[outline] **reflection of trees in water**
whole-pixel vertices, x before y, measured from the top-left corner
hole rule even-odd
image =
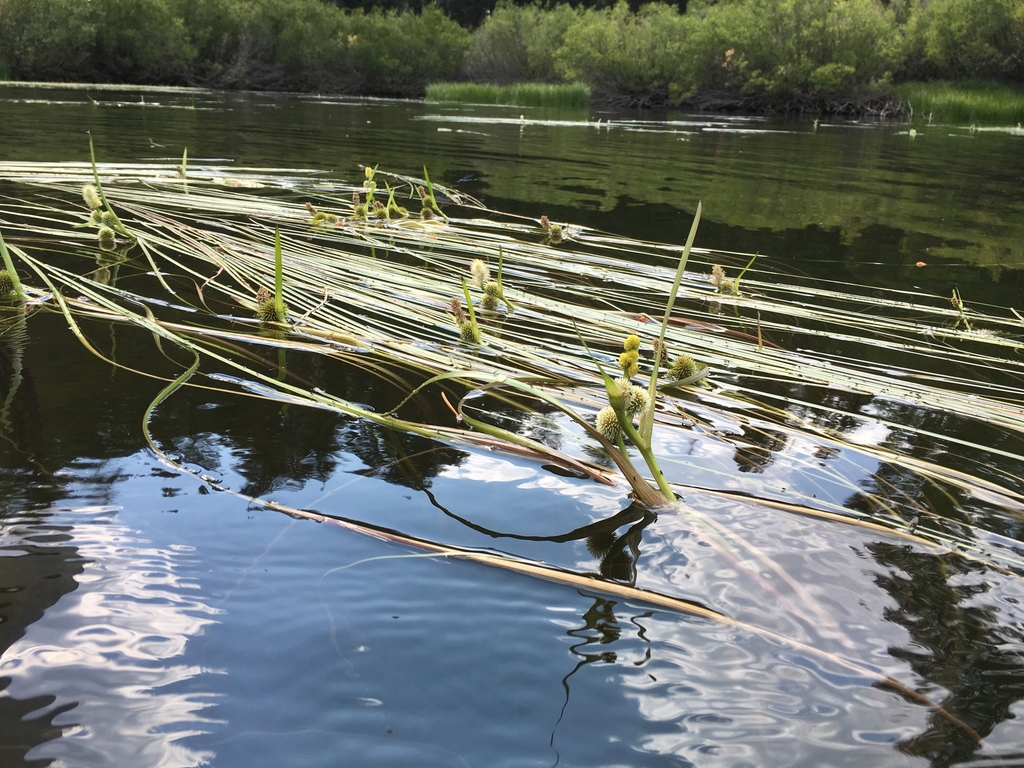
[[[561,412],[543,401],[529,400],[520,406],[513,400],[501,398],[488,394],[480,394],[467,399],[465,405],[475,417],[493,425],[543,444],[555,450],[561,450],[563,434],[561,428],[555,419]]]
[[[1020,652],[1024,639],[1019,623],[1015,627],[1000,617],[994,602],[983,606],[974,598],[979,595],[994,595],[992,573],[983,566],[951,554],[942,556],[916,551],[906,546],[877,542],[866,546],[875,560],[889,571],[875,578],[876,583],[892,596],[898,607],[887,610],[884,618],[905,628],[912,638],[908,647],[890,649],[891,655],[905,661],[926,683],[950,692],[940,703],[943,708],[975,729],[984,738],[999,724],[1015,717],[1010,708],[1024,697],[1024,656]],[[959,729],[940,716],[931,715],[928,731],[899,743],[901,752],[930,759],[933,766],[947,766],[970,759],[977,746]]]
[[[309,482],[324,482],[334,475],[350,455],[357,456],[365,466],[359,473],[372,474],[389,482],[415,487],[429,485],[428,480],[450,465],[457,464],[465,453],[418,435],[397,433],[384,427],[324,410],[227,395],[211,400],[209,394],[186,389],[161,406],[155,431],[158,436],[170,434],[178,460],[210,472],[236,471],[246,479],[240,491],[248,496],[260,496],[283,488],[300,487]],[[407,391],[357,367],[315,356],[289,355],[286,368],[289,379],[309,389],[316,388],[384,413],[404,399]],[[422,400],[410,404],[409,418],[419,418],[412,408],[429,411],[429,403]],[[223,466],[228,453],[233,466]],[[267,360],[267,368],[277,363]]]
[[[733,459],[740,472],[763,473],[766,468],[774,462],[776,453],[784,449],[788,442],[786,436],[781,432],[769,429],[752,427],[745,424],[742,429],[744,442],[736,441]]]

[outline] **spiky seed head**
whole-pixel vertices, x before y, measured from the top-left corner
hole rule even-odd
[[[90,223],[98,227],[103,225],[103,215],[105,212],[100,209],[92,209],[90,216]]]
[[[631,384],[627,388],[623,390],[624,400],[624,410],[631,418],[645,411],[650,401],[648,393],[644,388]]]
[[[669,377],[676,380],[685,379],[696,374],[702,367],[691,357],[685,354],[681,354],[675,358],[668,372]]]
[[[118,223],[116,215],[108,210],[101,213],[101,226],[114,229]]]
[[[481,339],[472,321],[468,320],[461,322],[459,327],[461,340],[466,343],[479,344]]]
[[[607,439],[614,442],[618,438],[621,433],[621,427],[614,409],[610,406],[606,406],[597,413],[595,426],[599,433]]]
[[[5,296],[13,292],[14,288],[12,278],[9,271],[3,268],[0,272],[0,296]]]
[[[490,280],[490,275],[489,268],[483,260],[479,259],[474,259],[470,266],[470,272],[473,284],[482,289]]]
[[[336,225],[339,219],[337,215],[321,211],[318,211],[313,218],[313,225],[331,226]]]
[[[627,351],[634,351],[639,350],[641,341],[638,335],[633,334],[626,337],[624,341],[623,348]]]
[[[502,294],[501,286],[495,281],[488,281],[483,287],[484,293],[499,299]]]
[[[258,303],[256,310],[256,316],[263,322],[273,322],[277,321],[277,312],[276,303],[273,298]]]
[[[102,207],[103,203],[98,191],[97,187],[91,184],[87,184],[82,187],[82,197],[87,206],[92,209],[97,209]]]
[[[407,208],[398,205],[393,203],[387,206],[389,217],[399,219],[408,217],[409,213]]]
[[[104,250],[113,250],[116,246],[116,234],[114,230],[107,226],[101,226],[98,232],[98,239],[100,248]]]
[[[368,211],[367,210],[367,205],[359,203],[354,206],[353,213],[354,218],[361,219],[366,219]]]
[[[434,213],[432,209],[429,205],[425,205],[421,210],[420,215],[421,219],[425,220],[429,220],[434,217]]]
[[[556,245],[562,242],[563,238],[563,231],[561,226],[556,224],[551,224],[548,228],[549,235],[548,240],[549,244]]]
[[[485,293],[481,300],[481,305],[483,309],[490,311],[494,311],[498,309],[499,305],[499,300],[497,296],[490,293]]]

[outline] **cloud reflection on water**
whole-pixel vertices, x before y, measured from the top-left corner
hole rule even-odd
[[[193,553],[190,546],[157,547],[117,521],[114,507],[56,509],[50,517],[8,531],[38,542],[59,521],[66,535],[60,545],[75,548],[84,565],[76,590],[65,595],[0,656],[0,676],[12,680],[4,694],[19,699],[41,696],[55,697],[51,704],[31,716],[39,719],[62,709],[52,722],[63,729],[62,737],[36,746],[27,754],[27,760],[51,760],[53,766],[158,766],[173,768],[205,764],[213,753],[192,750],[180,743],[184,737],[203,731],[208,720],[202,712],[210,705],[203,694],[173,690],[189,680],[212,670],[173,661],[184,654],[187,643],[204,632],[220,611],[200,599],[197,585],[184,575]]]

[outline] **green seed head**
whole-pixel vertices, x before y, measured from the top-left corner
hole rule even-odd
[[[12,278],[8,270],[2,269],[0,272],[0,297],[6,296],[14,291]]]
[[[673,379],[679,380],[688,378],[696,374],[702,368],[691,356],[684,354],[680,354],[673,362],[668,372],[668,376]]]
[[[113,229],[118,225],[118,220],[115,214],[108,210],[101,213],[101,226]]]
[[[108,251],[116,249],[116,234],[114,230],[107,226],[101,226],[98,232],[98,240],[100,248]]]
[[[640,337],[634,334],[626,337],[623,347],[626,351],[638,351],[641,343]]]
[[[499,300],[496,296],[489,293],[485,293],[481,300],[481,305],[483,309],[490,311],[494,311],[498,309],[499,305]]]
[[[472,322],[467,319],[461,323],[459,327],[461,340],[466,343],[475,344],[480,344],[480,338]]]
[[[273,322],[277,321],[277,314],[276,303],[272,297],[258,304],[256,308],[256,316],[263,322]]]

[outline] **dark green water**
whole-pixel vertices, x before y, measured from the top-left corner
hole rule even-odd
[[[242,494],[352,518],[443,543],[501,551],[704,603],[749,625],[735,626],[421,552],[345,530],[275,514],[162,465],[144,443],[141,418],[162,383],[106,366],[76,343],[62,317],[50,313],[0,336],[0,394],[7,403],[0,442],[0,764],[84,766],[881,766],[1024,765],[1024,587],[1018,579],[889,536],[791,515],[758,504],[696,493],[687,500],[755,543],[797,580],[832,623],[826,625],[795,594],[765,595],[764,579],[716,550],[700,527],[682,517],[639,514],[620,488],[605,488],[549,472],[530,461],[398,435],[351,419],[193,389],[175,394],[154,415],[153,434],[183,464]],[[1017,130],[973,132],[966,127],[932,126],[912,137],[898,125],[841,125],[627,114],[548,114],[541,111],[202,93],[81,91],[0,87],[1,161],[87,161],[89,130],[104,162],[179,161],[187,146],[190,166],[312,168],[339,179],[357,178],[361,162],[413,175],[426,163],[434,179],[476,196],[495,209],[572,221],[639,238],[682,243],[698,199],[705,205],[700,245],[767,256],[759,270],[948,294],[954,286],[970,301],[1020,307],[1024,268],[1024,136]],[[760,433],[742,451],[723,444],[705,461],[737,467],[754,485],[800,484],[798,455],[817,448]],[[292,371],[350,400],[385,410],[402,395],[354,371],[324,370],[315,360],[296,359]],[[168,368],[149,335],[124,327],[88,328],[143,371]],[[975,512],[1011,543],[1024,541],[1021,510],[993,508],[979,501]],[[900,481],[897,467],[839,463],[853,487]],[[948,718],[850,668],[847,659],[942,704]],[[712,445],[678,438],[661,447],[675,457]],[[0,180],[0,195],[18,195],[17,186]],[[1020,480],[1020,465],[994,466]],[[978,744],[952,718],[978,732]]]

